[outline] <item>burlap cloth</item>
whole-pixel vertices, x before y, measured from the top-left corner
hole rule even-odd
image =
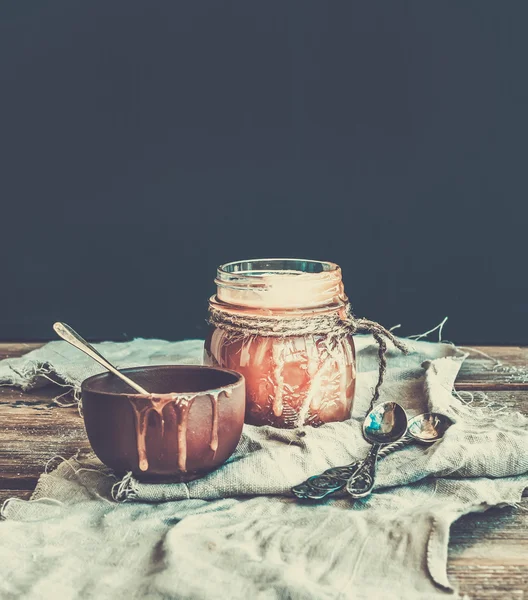
[[[378,375],[377,346],[370,336],[357,336],[359,379],[353,417],[347,422],[293,430],[246,426],[236,453],[224,467],[204,478],[187,484],[159,485],[141,484],[128,476],[120,482],[90,454],[61,462],[57,469],[41,476],[32,501],[11,500],[3,506],[0,528],[0,598],[66,598],[305,599],[410,599],[459,598],[447,579],[446,568],[450,524],[463,514],[518,502],[528,482],[528,420],[520,415],[467,406],[453,391],[453,384],[465,356],[452,345],[409,341],[411,352],[407,357],[391,349],[381,399],[399,401],[411,415],[428,410],[441,412],[456,421],[442,441],[430,447],[410,446],[380,461],[376,489],[368,499],[354,502],[343,496],[320,504],[300,504],[288,494],[291,486],[331,466],[346,464],[365,455],[367,448],[360,427]],[[21,358],[0,362],[0,382],[28,389],[54,378],[77,388],[82,379],[100,370],[94,363],[62,342],[54,342]],[[172,343],[155,340],[137,340],[123,344],[103,343],[98,348],[120,366],[201,361],[202,341]]]

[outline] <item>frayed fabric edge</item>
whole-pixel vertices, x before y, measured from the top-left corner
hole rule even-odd
[[[117,478],[113,471],[107,467],[95,468],[85,466],[79,461],[88,456],[95,456],[94,452],[89,452],[77,450],[77,452],[68,458],[57,454],[47,461],[43,471],[38,480],[35,489],[32,494],[29,502],[34,502],[43,500],[46,498],[43,491],[45,484],[46,478],[53,475],[59,468],[66,464],[77,478],[81,472],[93,472],[100,476],[116,480]],[[95,496],[100,499],[110,503],[109,499],[96,493]],[[80,484],[86,487],[85,483],[79,479]],[[78,467],[73,463],[77,463]]]
[[[26,500],[16,497],[12,497],[6,499],[2,504],[0,508],[0,521],[4,521],[9,519],[10,517],[8,513],[10,505],[18,503],[40,503],[44,504],[60,506],[60,507],[64,506],[64,503],[58,500],[53,498],[43,497],[35,499]]]
[[[467,514],[473,513],[484,512],[491,508],[496,507],[502,508],[507,506],[518,508],[521,501],[524,490],[528,488],[526,481],[522,481],[509,492],[507,499],[493,504],[489,504],[485,502],[481,503],[472,504],[457,512],[450,513],[447,517],[443,519],[433,518],[426,551],[426,560],[427,570],[429,575],[436,585],[444,589],[452,592],[456,591],[449,581],[447,570],[448,551],[451,525],[461,517]]]
[[[77,382],[65,380],[59,381],[60,377],[49,362],[30,361],[25,367],[23,372],[16,370],[11,363],[8,366],[15,376],[9,377],[3,377],[0,381],[0,387],[15,387],[25,392],[40,388],[50,383],[65,389],[65,391],[51,399],[57,406],[64,408],[73,406],[77,406],[80,416],[82,416],[82,410],[81,387]],[[72,400],[65,399],[67,395],[72,395]]]
[[[131,471],[128,471],[122,479],[118,481],[112,486],[111,493],[112,499],[116,502],[123,503],[138,498],[138,492],[137,483]]]
[[[29,500],[24,500],[17,497],[10,497],[5,500],[0,507],[0,521],[9,519],[8,512],[10,504],[18,502],[41,502],[48,501],[59,505],[63,505],[60,501],[42,496],[39,495],[41,484],[41,479],[57,469],[60,464],[69,460],[59,455],[55,455],[49,460],[47,462],[44,468],[44,472],[40,475],[34,491],[33,491]],[[80,452],[78,450],[75,455],[71,458],[76,458]],[[58,461],[55,465],[53,461]]]

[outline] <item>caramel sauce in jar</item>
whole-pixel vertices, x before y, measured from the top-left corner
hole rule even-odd
[[[356,374],[354,342],[350,334],[330,327],[346,312],[348,301],[343,288],[340,268],[333,263],[292,259],[263,259],[230,263],[219,267],[216,281],[217,293],[210,301],[211,315],[215,317],[205,344],[205,363],[234,370],[244,375],[246,382],[246,423],[287,428],[346,420],[350,417],[355,388]]]

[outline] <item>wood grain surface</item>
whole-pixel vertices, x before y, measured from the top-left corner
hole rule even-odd
[[[77,451],[90,448],[77,407],[61,408],[54,399],[61,392],[52,386],[28,393],[7,387],[0,387],[0,502],[10,497],[28,499],[47,463],[58,455],[68,458]],[[485,512],[462,517],[452,526],[448,565],[448,575],[458,588],[473,600],[528,600],[528,498],[524,498],[519,507],[493,508]],[[466,350],[469,355],[460,372],[456,385],[465,399],[480,402],[484,394],[498,406],[502,406],[528,414],[528,348],[514,347],[480,347]],[[0,343],[0,359],[20,356],[39,346],[35,344]]]

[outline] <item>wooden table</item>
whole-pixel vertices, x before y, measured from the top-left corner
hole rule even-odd
[[[53,402],[58,390],[52,386],[27,394],[12,388],[0,387],[0,502],[9,497],[29,498],[47,462],[56,455],[70,457],[79,449],[89,449],[82,420],[75,407],[63,408]],[[520,508],[493,508],[484,513],[464,516],[452,526],[448,568],[449,575],[463,593],[468,593],[473,600],[528,600],[528,499],[524,498]],[[486,393],[489,399],[500,405],[528,414],[528,348],[512,347],[480,347],[476,349],[501,362],[503,366],[494,366],[494,362],[475,352],[465,361],[457,382],[457,390],[467,392]],[[39,346],[40,344],[0,343],[0,359],[19,356]]]

